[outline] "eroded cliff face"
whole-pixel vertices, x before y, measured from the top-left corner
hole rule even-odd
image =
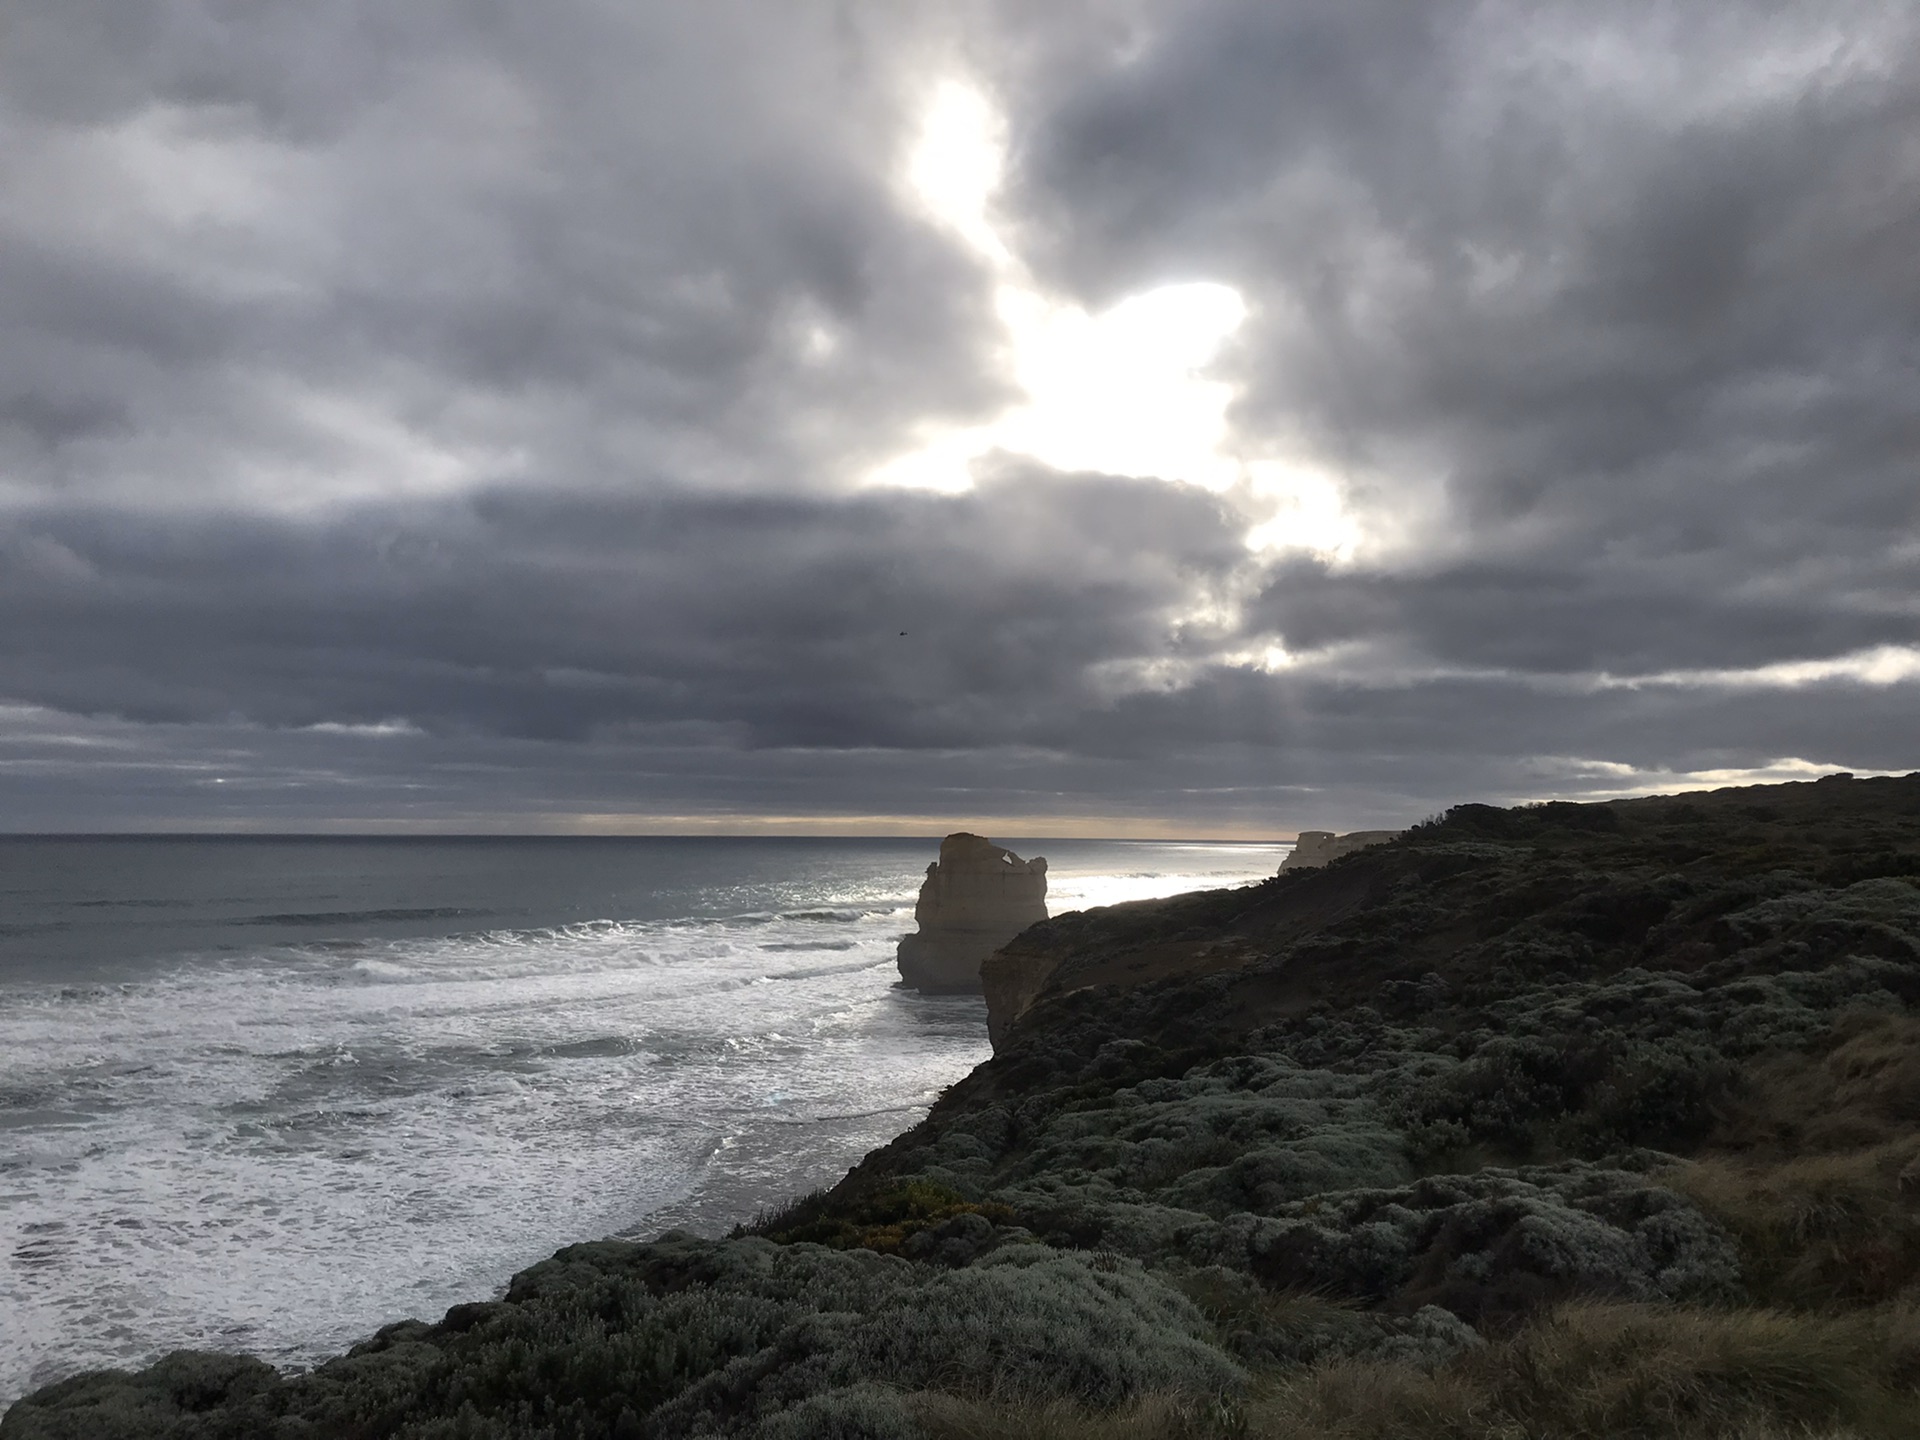
[[[1034,1004],[1069,951],[1045,931],[1025,933],[989,955],[981,964],[980,977],[987,1008],[990,1041],[997,1049],[1010,1026]]]
[[[938,858],[928,869],[916,906],[917,933],[902,938],[897,953],[903,983],[928,993],[974,993],[982,990],[981,962],[1029,926],[1047,919],[1045,858],[1026,860],[980,836],[960,831],[943,839]]]
[[[1321,867],[1348,854],[1396,839],[1405,831],[1352,831],[1341,835],[1326,831],[1303,831],[1298,834],[1294,850],[1288,855],[1279,868],[1283,871]]]

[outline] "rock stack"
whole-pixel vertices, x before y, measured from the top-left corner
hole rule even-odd
[[[980,962],[1030,925],[1047,919],[1045,858],[1024,859],[980,836],[962,832],[950,835],[941,843],[938,860],[929,866],[915,910],[918,932],[901,938],[898,949],[898,963],[903,983],[929,993],[978,993],[981,989]]]

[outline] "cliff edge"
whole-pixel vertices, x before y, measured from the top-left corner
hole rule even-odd
[[[1299,831],[1294,848],[1278,867],[1282,871],[1321,867],[1349,854],[1394,840],[1405,831],[1360,831],[1337,834],[1332,831]]]

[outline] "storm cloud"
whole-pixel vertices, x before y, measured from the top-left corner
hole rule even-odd
[[[1456,800],[1589,795],[1920,763],[1920,28],[1909,7],[1147,0],[1120,6],[798,4],[274,7],[22,0],[0,62],[0,820],[8,828],[943,828],[1263,834],[1408,822]],[[1034,337],[1081,334],[1089,373],[1105,376],[1101,318],[1200,287],[1239,308],[1171,384],[1185,445],[1123,453],[1159,401],[1126,378],[1049,422]],[[929,150],[930,116],[957,93],[980,122],[958,151]],[[903,488],[898,461],[947,454],[940,489]]]

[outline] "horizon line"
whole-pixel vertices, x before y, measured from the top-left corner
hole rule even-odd
[[[1311,819],[1289,824],[1243,819],[1215,819],[1188,814],[906,813],[660,813],[539,809],[507,813],[457,809],[439,814],[299,816],[231,813],[186,817],[176,814],[73,817],[93,823],[47,828],[44,815],[11,817],[16,828],[0,830],[0,835],[96,835],[202,836],[217,835],[492,837],[496,838],[657,836],[677,838],[790,836],[795,838],[938,839],[955,832],[1055,840],[1205,840],[1221,843],[1291,843],[1301,829],[1320,828]]]
[[[580,841],[651,839],[666,840],[941,840],[955,833],[986,834],[982,831],[804,832],[780,830],[736,831],[625,831],[605,830],[555,831],[383,829],[256,830],[242,828],[197,829],[53,830],[0,830],[0,840],[112,840],[116,839],[241,840],[547,840]],[[995,833],[1020,841],[1061,842],[1092,841],[1181,844],[1294,845],[1299,836],[1254,837],[1242,835],[1170,834],[1040,834],[1000,828]]]

